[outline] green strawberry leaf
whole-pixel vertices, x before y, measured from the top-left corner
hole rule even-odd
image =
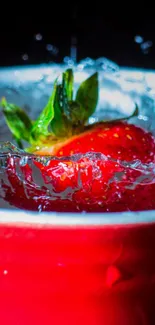
[[[72,69],[67,69],[63,74],[63,83],[65,86],[67,95],[68,101],[72,101],[73,97],[73,92],[74,80],[73,73]]]
[[[58,136],[62,136],[66,135],[67,136],[73,134],[79,133],[84,127],[84,123],[88,120],[89,116],[94,112],[97,104],[98,96],[98,84],[97,73],[96,73],[81,84],[77,94],[76,100],[73,100],[73,73],[71,69],[67,69],[63,74],[62,79],[62,83],[59,88],[58,96],[56,97],[55,108],[55,116],[51,123],[53,132]],[[85,106],[85,101],[87,102]]]
[[[129,116],[123,119],[126,120],[127,120],[131,118],[136,117],[139,115],[139,108],[137,104],[135,104],[135,108],[132,114]]]
[[[79,118],[80,118],[82,123],[85,123],[88,119],[95,111],[97,105],[98,99],[98,74],[97,72],[95,73],[83,82],[81,84],[77,92],[76,97],[76,101],[80,104],[81,108],[79,111]]]
[[[134,117],[137,117],[139,114],[139,108],[137,104],[135,104],[135,108],[132,114],[131,115],[120,118],[113,120],[109,121],[111,122],[124,121],[122,120],[126,121],[124,120],[129,120]],[[106,122],[105,120],[104,122]]]
[[[135,104],[135,108],[132,114],[131,115],[120,118],[118,118],[107,120],[102,120],[89,125],[86,125],[85,127],[85,131],[91,129],[93,127],[98,127],[96,126],[108,123],[115,123],[123,121],[127,121],[131,119],[132,118],[137,117],[139,114],[139,108],[137,104]]]
[[[39,143],[39,138],[48,136],[50,134],[48,128],[52,119],[54,118],[54,106],[55,98],[57,90],[57,79],[54,84],[54,86],[52,94],[47,104],[36,121],[34,123],[31,132],[31,141],[32,143],[38,141]]]
[[[75,101],[71,101],[69,104],[70,111],[70,115],[69,116],[73,129],[73,133],[79,133],[76,131],[80,131],[79,132],[83,130],[85,126],[84,124],[85,120],[85,112],[83,108],[80,104],[79,102]]]
[[[21,139],[25,140],[31,144],[29,145],[35,146],[47,143],[53,141],[58,141],[59,138],[67,138],[79,133],[84,130],[85,124],[94,111],[95,111],[98,99],[98,75],[95,73],[81,84],[77,92],[75,100],[73,98],[73,94],[74,78],[72,69],[67,69],[62,75],[62,81],[59,85],[55,80],[53,91],[47,104],[37,119],[33,122],[21,108],[9,103],[4,98],[2,101],[3,112],[5,116],[8,126],[10,129],[19,146],[22,147]]]
[[[21,141],[21,139],[29,142],[31,129],[33,124],[33,123],[25,112],[25,111],[20,108],[17,106],[11,103],[8,103],[6,99],[4,98],[2,98],[1,103],[2,108],[5,118],[6,122],[14,137],[20,146],[22,146]]]
[[[65,86],[65,83],[61,84],[63,85],[58,85],[56,92],[54,104],[54,116],[50,124],[52,132],[58,137],[65,137],[70,134],[72,134],[72,130],[71,132],[72,127],[70,122],[68,118],[69,112],[69,107],[67,98],[67,94]]]

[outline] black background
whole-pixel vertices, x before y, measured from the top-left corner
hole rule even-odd
[[[71,2],[63,1],[62,5],[60,1],[47,3],[45,2],[30,4],[22,2],[18,5],[13,4],[12,8],[6,3],[5,7],[1,9],[0,32],[0,66],[22,65],[52,62],[62,62],[64,57],[70,55],[71,38],[76,37],[77,43],[77,59],[78,61],[86,57],[96,58],[101,57],[106,57],[120,65],[155,69],[155,13],[153,3],[133,3],[129,2],[115,3],[111,1],[107,4],[95,0],[86,4],[79,2]],[[143,38],[143,43],[139,44],[134,41],[137,34]],[[42,36],[42,40],[38,41],[34,38],[39,32]],[[47,50],[47,43],[53,46],[51,51]],[[148,40],[150,45],[146,49]]]

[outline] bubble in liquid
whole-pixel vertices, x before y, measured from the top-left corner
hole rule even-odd
[[[29,60],[27,59],[29,58],[27,53],[26,53],[22,55],[22,59],[25,61]]]
[[[40,33],[37,33],[34,37],[36,41],[41,41],[43,37]]]

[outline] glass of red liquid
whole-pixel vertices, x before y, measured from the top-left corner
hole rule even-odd
[[[155,325],[155,211],[132,213],[76,214],[70,213],[33,213],[4,207],[4,202],[0,201],[0,325],[35,325],[78,325]],[[153,72],[148,72],[131,69],[118,69],[110,63],[106,71],[100,71],[100,96],[99,109],[105,108],[104,113],[105,118],[107,113],[106,108],[113,115],[118,107],[121,113],[128,113],[134,108],[134,102],[138,102],[141,112],[140,118],[137,122],[142,126],[154,124],[153,113],[154,108],[154,92],[155,76]],[[32,110],[32,117],[36,110],[41,109],[46,101],[51,91],[51,83],[65,67],[51,65],[53,67],[46,67],[9,68],[0,70],[0,96],[6,96],[9,101]],[[75,72],[75,86],[93,72],[94,67]],[[12,140],[3,120],[0,115],[0,141]]]
[[[57,325],[62,324],[69,325],[73,324],[106,325],[140,325],[146,324],[155,325],[155,216],[155,212],[110,214],[93,214],[89,215],[75,214],[55,214],[45,213],[41,214],[18,211],[0,210],[0,286],[1,290],[0,299],[0,319],[2,325],[19,324],[47,324]]]

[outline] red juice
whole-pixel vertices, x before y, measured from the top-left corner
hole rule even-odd
[[[87,325],[155,325],[155,223],[128,225],[69,225],[49,225],[9,224],[2,223],[0,227],[0,325],[7,325],[35,325],[61,325]]]

